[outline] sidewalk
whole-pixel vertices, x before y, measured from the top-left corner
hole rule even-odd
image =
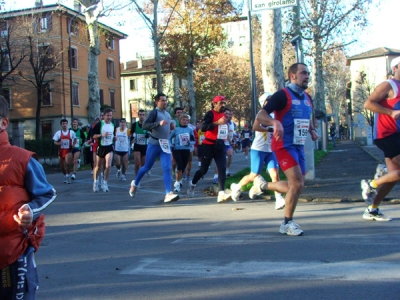
[[[361,146],[352,141],[340,141],[334,150],[330,151],[327,155],[316,167],[316,176],[315,180],[307,180],[302,194],[300,197],[301,201],[362,201],[360,183],[361,179],[372,179],[374,175],[377,164],[383,162],[384,158],[380,150],[375,146]],[[385,200],[396,202],[400,201],[399,186],[395,186]]]

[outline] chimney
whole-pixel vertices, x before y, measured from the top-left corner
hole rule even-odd
[[[43,5],[43,1],[41,0],[35,0],[35,7],[42,7]]]
[[[144,68],[143,67],[143,60],[141,55],[138,59],[138,69]]]
[[[76,0],[74,0],[74,10],[81,13],[82,11],[81,7],[82,7],[80,2]]]

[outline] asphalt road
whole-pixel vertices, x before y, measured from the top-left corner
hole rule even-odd
[[[279,226],[283,218],[283,211],[275,211],[273,202],[262,199],[253,201],[248,200],[218,204],[215,197],[208,197],[199,190],[210,182],[212,176],[211,171],[199,185],[194,198],[183,197],[177,202],[166,204],[162,203],[163,189],[160,166],[156,163],[152,176],[143,180],[141,189],[134,200],[128,196],[129,181],[124,183],[117,180],[114,168],[109,182],[110,193],[93,193],[89,171],[78,172],[78,179],[70,185],[63,184],[61,174],[49,174],[48,178],[58,192],[58,198],[46,211],[47,229],[46,236],[37,254],[40,282],[37,298],[42,300],[105,299],[310,299],[399,299],[400,259],[398,234],[399,230],[400,206],[386,203],[382,206],[382,210],[394,218],[393,222],[368,222],[361,218],[366,205],[361,202],[336,203],[332,202],[299,203],[294,219],[306,233],[298,238],[278,234]],[[242,155],[237,154],[234,158],[233,172],[247,165]],[[133,179],[132,166],[128,178]]]

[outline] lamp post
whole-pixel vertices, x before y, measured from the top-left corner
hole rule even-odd
[[[258,99],[257,94],[256,77],[254,64],[253,47],[252,26],[251,8],[251,4],[250,0],[247,1],[248,9],[248,14],[249,34],[250,58],[251,80],[251,105],[253,120],[255,120],[257,113],[257,102],[258,104],[257,97]]]

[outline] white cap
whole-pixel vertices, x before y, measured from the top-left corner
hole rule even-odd
[[[263,107],[265,101],[268,97],[272,96],[272,94],[268,92],[264,92],[264,94],[259,97],[259,102],[261,107]]]
[[[399,56],[395,58],[391,61],[391,69],[393,69],[393,67],[397,66],[400,62],[400,56]]]

